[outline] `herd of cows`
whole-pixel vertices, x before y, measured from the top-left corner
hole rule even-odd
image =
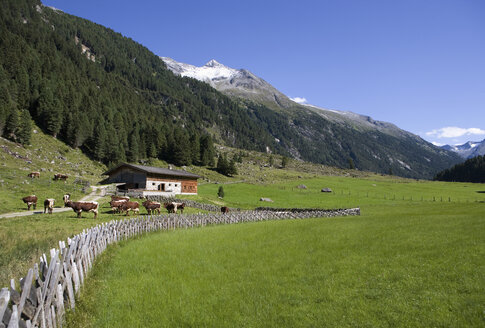
[[[70,195],[68,194],[63,195],[64,207],[71,207],[76,214],[77,212],[77,217],[81,218],[82,212],[94,212],[94,219],[96,219],[98,214],[99,203],[95,201],[79,201],[75,202],[70,200]],[[121,213],[125,212],[128,216],[131,210],[134,214],[139,214],[139,203],[135,201],[130,201],[130,198],[126,196],[115,196],[111,196],[110,206],[113,213]],[[142,203],[149,215],[156,214],[154,213],[160,214],[162,205],[160,202],[147,200]],[[186,203],[168,202],[163,204],[168,213],[183,213]],[[36,209],[38,198],[36,195],[30,195],[21,199],[27,205],[27,209],[30,210],[31,206]],[[44,201],[44,213],[52,214],[55,202],[55,199],[49,198]]]
[[[111,200],[110,205],[113,213],[127,212],[126,213],[127,216],[130,210],[137,214],[139,213],[139,202],[130,201],[130,198],[127,196],[111,196]],[[162,204],[159,202],[149,200],[145,200],[142,204],[150,215],[155,213],[160,214],[161,210]],[[170,202],[166,202],[162,206],[170,213],[177,213],[178,210],[182,214],[185,207],[185,203]]]
[[[110,206],[112,210],[112,213],[119,213],[126,212],[126,216],[131,211],[137,215],[139,212],[139,203],[135,201],[130,201],[130,198],[126,196],[111,196]],[[96,220],[98,213],[99,203],[94,201],[79,201],[75,202],[70,200],[70,195],[66,194],[63,198],[65,207],[71,207],[80,219],[82,212],[93,212]],[[160,214],[162,205],[161,203],[154,201],[147,200],[142,203],[149,215],[156,214],[154,213]],[[186,203],[168,202],[163,204],[168,213],[183,213]],[[35,195],[30,195],[22,198],[22,200],[27,206],[28,211],[32,206],[35,211],[38,199],[39,198]],[[44,200],[44,213],[52,214],[55,202],[55,199],[49,198]]]
[[[128,216],[131,210],[134,214],[139,214],[139,203],[135,201],[130,201],[129,196],[117,196],[113,195],[110,202],[111,212],[114,213],[121,213],[125,212]],[[183,213],[185,207],[185,203],[173,202],[167,202],[162,204],[159,202],[148,200],[146,200],[142,203],[149,216],[156,213],[160,215],[162,206],[166,209],[168,213]],[[70,200],[70,195],[68,194],[63,195],[64,207],[71,207],[80,219],[82,212],[94,212],[94,219],[97,219],[99,204],[95,201],[79,201],[75,202]],[[36,195],[30,195],[22,198],[22,200],[27,206],[28,211],[32,206],[35,211],[38,199]],[[55,203],[55,199],[51,198],[44,199],[44,213],[52,214]],[[53,180],[67,181],[68,176],[63,174],[55,174]],[[34,178],[40,178],[40,172],[30,172],[27,177]],[[224,206],[220,208],[222,213],[229,213],[229,208]]]

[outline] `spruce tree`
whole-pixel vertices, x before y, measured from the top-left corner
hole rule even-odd
[[[229,164],[227,160],[227,156],[222,154],[219,154],[217,162],[217,166],[216,169],[220,174],[227,175]]]
[[[355,166],[352,158],[349,157],[348,160],[349,165],[349,169],[355,169]]]
[[[212,139],[210,135],[204,135],[200,137],[200,165],[205,166],[209,165],[210,166],[214,166],[214,163],[215,151]]]
[[[17,141],[17,134],[19,130],[20,120],[19,114],[18,110],[14,109],[10,114],[7,119],[5,127],[5,131],[4,133],[5,137],[11,140],[16,141]]]
[[[139,144],[137,132],[139,132],[135,130],[130,134],[129,141],[129,145],[128,149],[126,153],[127,157],[128,162],[135,162],[139,157],[138,158],[139,150]]]
[[[18,141],[23,144],[26,145],[30,144],[31,139],[32,135],[32,122],[30,114],[27,110],[26,111],[25,109],[21,111],[20,118],[19,127],[17,137],[18,135]]]
[[[284,156],[283,155],[281,163],[281,167],[284,168],[288,165],[288,161],[289,161],[288,157]]]
[[[231,175],[232,176],[237,174],[236,161],[234,157],[229,163],[228,169],[227,171],[227,175]]]
[[[95,159],[99,161],[103,161],[105,159],[106,155],[106,139],[107,137],[106,130],[103,123],[102,125],[101,123],[96,126],[93,139],[94,143],[93,155]]]

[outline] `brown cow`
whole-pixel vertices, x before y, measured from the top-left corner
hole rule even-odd
[[[40,172],[36,171],[34,172],[30,172],[28,175],[28,177],[33,178],[40,178]]]
[[[70,194],[64,194],[63,199],[65,208],[66,206],[67,208],[67,204],[70,199]]]
[[[129,201],[125,201],[121,206],[121,211],[126,211],[126,215],[129,215],[129,212],[130,210],[134,212],[135,213],[139,213],[139,203],[137,202]]]
[[[222,208],[221,206],[221,213],[226,214],[224,213],[229,213],[229,208],[227,206],[223,206]]]
[[[148,215],[154,214],[155,212],[156,211],[159,215],[160,213],[161,204],[158,202],[147,200],[141,204],[146,208]]]
[[[113,200],[109,202],[112,210],[112,213],[117,213],[121,211],[121,209],[122,205],[127,201],[125,200]]]
[[[185,203],[182,203],[172,202],[173,206],[174,206],[173,213],[176,213],[180,208],[180,213],[184,214],[183,213],[183,211],[185,207]]]
[[[80,201],[76,202],[68,201],[66,205],[66,207],[71,207],[76,214],[77,212],[77,217],[81,219],[81,215],[82,211],[91,212],[95,213],[94,214],[94,219],[96,219],[98,214],[98,209],[99,205],[98,202],[84,201]]]
[[[175,213],[175,209],[176,209],[175,205],[172,203],[164,203],[164,208],[166,208],[169,214],[170,213]]]
[[[111,198],[112,201],[117,201],[121,200],[128,201],[130,200],[130,197],[126,196],[120,196],[112,195]]]
[[[53,180],[62,180],[66,182],[68,178],[68,175],[61,174],[57,173],[56,175],[55,173]]]
[[[53,212],[54,205],[55,201],[55,199],[46,199],[44,202],[44,213],[45,215],[46,211],[50,214],[54,213]]]
[[[33,208],[35,211],[37,202],[38,199],[37,196],[33,195],[29,195],[31,196],[27,196],[23,198],[22,197],[22,201],[27,204],[28,208],[29,211],[30,209],[30,208],[33,204]]]

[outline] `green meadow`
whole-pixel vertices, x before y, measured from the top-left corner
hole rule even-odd
[[[129,218],[123,214],[112,214],[109,204],[109,196],[99,200],[100,208],[98,217],[95,221],[92,213],[82,213],[82,218],[78,219],[76,214],[71,210],[62,213],[44,214],[36,214],[30,216],[0,219],[0,288],[9,285],[10,279],[23,277],[34,264],[39,262],[39,257],[44,253],[48,255],[51,248],[59,248],[58,242],[67,240],[67,237],[71,237],[81,232],[85,229],[92,227],[100,223]],[[204,211],[188,207],[184,213],[195,213]],[[137,200],[140,204],[140,215],[147,215],[145,208],[141,204],[142,200]],[[39,208],[43,207],[43,204],[38,204]],[[133,217],[132,213],[129,217]]]
[[[153,233],[111,246],[97,261],[78,299],[76,311],[67,316],[67,327],[228,327],[484,327],[485,320],[485,184],[420,181],[384,176],[353,170],[344,170],[291,160],[285,169],[268,167],[268,155],[246,151],[243,164],[238,164],[239,175],[230,179],[206,168],[188,167],[189,171],[202,175],[198,195],[185,198],[218,205],[250,209],[262,206],[286,208],[337,208],[360,207],[362,216],[242,224]],[[39,132],[31,145],[24,148],[0,138],[0,197],[0,213],[21,211],[26,207],[19,199],[34,192],[39,198],[38,211],[44,198],[55,197],[60,208],[63,193],[69,192],[76,201],[87,194],[87,183],[95,184],[101,180],[105,167],[88,159],[78,150],[73,150],[54,139]],[[10,279],[23,277],[38,259],[63,240],[99,223],[126,218],[120,214],[112,214],[106,197],[99,200],[101,208],[97,221],[91,213],[83,213],[81,220],[71,211],[60,213],[0,219],[0,287],[7,286]],[[51,181],[53,173],[64,173],[70,176],[67,183]],[[29,171],[41,171],[41,179],[27,179]],[[167,163],[154,160],[147,164],[164,167]],[[225,198],[218,198],[217,191],[222,185]],[[333,193],[322,193],[321,188],[331,188]],[[198,209],[188,208],[185,213],[198,213]],[[261,202],[260,197],[269,198],[274,202]]]
[[[246,208],[261,206],[260,197],[270,197],[275,202],[263,204],[278,207],[312,207],[327,208],[361,206],[362,216],[253,223],[154,233],[112,246],[98,260],[84,288],[75,312],[68,316],[68,327],[305,327],[483,327],[485,323],[485,212],[483,185],[415,181],[374,176],[366,178],[326,177],[290,180],[269,185],[239,183],[223,185],[226,195],[223,200],[216,197],[218,184],[206,184],[199,187],[197,199]],[[319,192],[325,186],[335,191],[330,194]],[[295,188],[304,183],[308,189]]]

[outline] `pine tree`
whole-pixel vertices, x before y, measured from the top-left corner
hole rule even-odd
[[[348,160],[349,165],[349,169],[355,169],[355,166],[352,158],[349,157]]]
[[[15,141],[17,141],[17,134],[19,130],[20,120],[19,113],[16,109],[12,111],[8,117],[6,122],[4,135],[9,139]]]
[[[184,132],[178,126],[174,130],[174,141],[170,148],[171,148],[171,153],[172,162],[176,165],[182,166],[183,165],[190,165],[192,156],[188,135]]]
[[[200,143],[200,139],[197,134],[192,134],[189,141],[191,150],[191,162],[196,165],[200,165],[200,150],[201,152]]]
[[[32,135],[32,120],[30,114],[27,110],[22,110],[20,115],[20,119],[18,132],[17,134],[19,142],[25,145],[31,144],[30,143]]]
[[[11,99],[9,90],[6,83],[2,83],[1,85],[0,83],[0,135],[6,135],[6,133],[4,134],[4,130],[6,125],[6,123],[9,117],[15,109],[14,105]],[[1,64],[0,67],[1,69]]]
[[[129,147],[126,153],[127,157],[128,162],[135,162],[139,157],[138,158],[139,150],[139,144],[137,130],[134,131],[133,130],[129,137]]]
[[[106,155],[106,140],[107,136],[106,134],[106,130],[103,124],[101,122],[96,126],[93,138],[94,144],[93,155],[95,159],[99,161],[103,161],[105,159]]]
[[[268,162],[270,167],[273,167],[274,163],[274,159],[272,154],[271,156],[270,154]]]
[[[227,174],[233,176],[237,174],[236,161],[234,157],[229,163]]]
[[[30,93],[29,78],[27,72],[24,67],[22,67],[16,76],[16,80],[18,88],[17,103],[19,108],[22,109],[26,109],[30,107]]]
[[[200,159],[199,161],[201,166],[208,166],[206,165],[214,166],[214,163],[215,151],[212,139],[210,135],[204,135],[200,137]]]
[[[284,168],[288,165],[288,161],[289,161],[288,157],[284,156],[283,155],[281,163],[281,167]]]
[[[227,156],[222,154],[219,154],[217,162],[217,165],[216,170],[221,174],[227,175],[229,164],[227,160]]]

